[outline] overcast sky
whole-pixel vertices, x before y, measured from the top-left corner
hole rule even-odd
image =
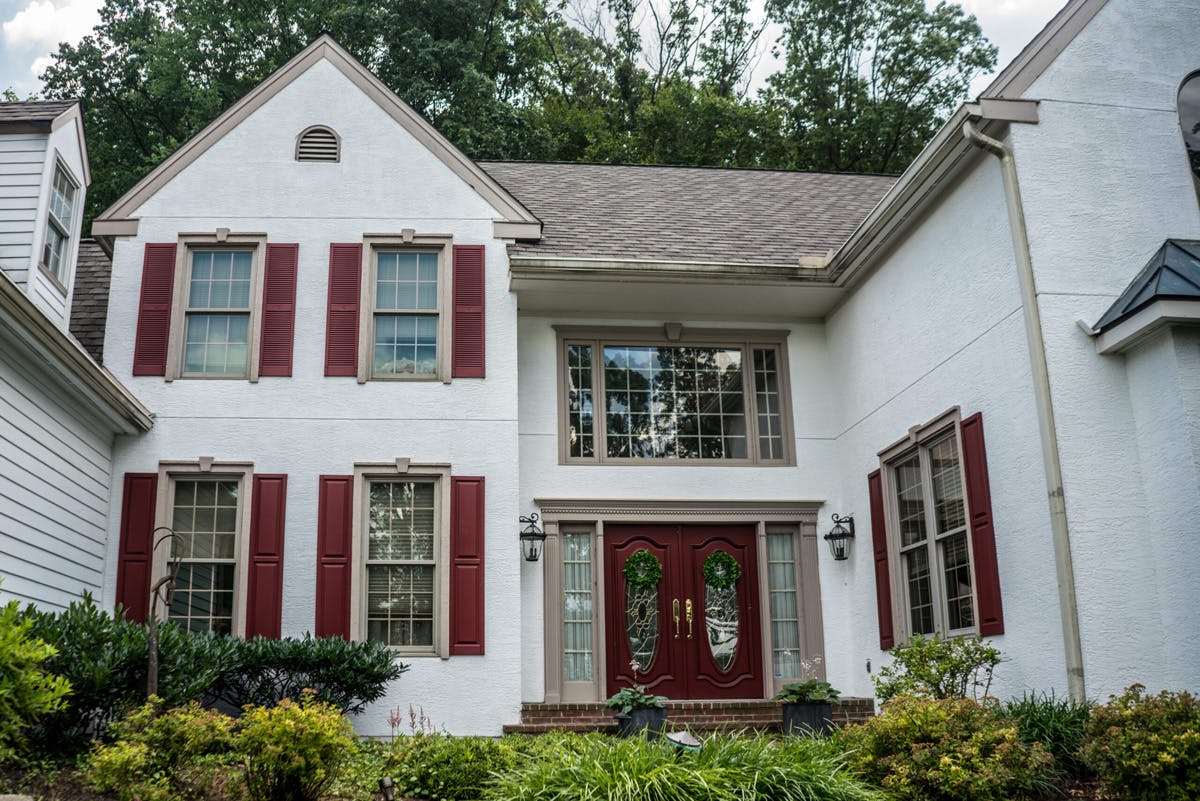
[[[90,31],[99,21],[100,0],[0,0],[0,90],[10,87],[23,97],[40,89],[37,77],[50,60],[49,55],[61,41],[76,42]],[[999,47],[999,67],[1006,65],[1063,4],[1064,0],[958,0],[966,9],[978,17],[986,36]],[[772,64],[766,55],[756,71],[756,77],[771,72]],[[986,86],[991,76],[982,76],[972,87],[976,93]]]

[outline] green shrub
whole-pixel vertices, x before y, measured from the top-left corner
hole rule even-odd
[[[618,711],[619,713],[628,715],[631,711],[639,709],[659,709],[664,707],[664,703],[670,700],[666,697],[647,692],[645,685],[636,685],[623,688],[605,701],[605,708]]]
[[[316,801],[338,779],[346,761],[353,751],[355,742],[354,732],[338,707],[315,700],[312,692],[305,692],[299,703],[285,698],[276,707],[250,707],[239,722],[233,747],[245,766],[245,782],[253,801]]]
[[[394,781],[397,796],[426,799],[430,801],[457,801],[480,798],[484,789],[492,779],[492,774],[510,769],[517,762],[517,749],[507,742],[481,737],[419,734],[399,737],[392,741],[387,763],[387,771]]]
[[[1081,753],[1083,761],[1116,793],[1134,799],[1161,801],[1189,801],[1200,797],[1200,700],[1187,692],[1162,692],[1155,696],[1146,695],[1144,686],[1135,683],[1119,696],[1111,697],[1109,703],[1094,710],[1086,728],[1086,737]]]
[[[1003,705],[1002,711],[1017,720],[1019,738],[1026,744],[1041,743],[1052,755],[1058,768],[1075,778],[1083,778],[1089,773],[1079,757],[1078,751],[1083,743],[1085,728],[1095,705],[1089,702],[1078,703],[1068,698],[1059,698],[1054,695],[1028,693],[1017,699],[1013,699]]]
[[[27,731],[42,717],[63,708],[71,687],[68,680],[47,670],[49,660],[53,658],[55,651],[53,647],[31,633],[32,622],[23,618],[18,602],[12,601],[0,607],[0,764],[10,760],[24,744]]]
[[[536,748],[537,757],[520,759],[515,766],[497,777],[484,796],[493,801],[563,801],[567,799],[603,799],[607,801],[842,801],[874,801],[882,796],[847,773],[837,749],[826,741],[803,738],[778,739],[736,735],[715,735],[707,738],[697,752],[677,752],[672,746],[639,738],[617,739],[596,735],[562,735],[546,738],[546,745]]]
[[[180,797],[193,798],[212,796],[209,790],[220,774],[227,773],[232,764],[230,753],[234,740],[234,720],[218,712],[204,709],[194,702],[189,705],[161,712],[155,703],[146,703],[112,725],[111,730],[114,740],[111,744],[96,744],[84,763],[83,770],[89,784],[98,791],[115,793],[123,801],[171,801]]]
[[[859,725],[845,728],[833,738],[850,753],[851,764],[863,778],[887,790],[894,798],[928,801],[1002,801],[1043,796],[1052,790],[1056,774],[1051,755],[1039,744],[1025,745],[1018,736],[1016,720],[1003,714],[997,705],[966,699],[923,699],[899,697],[886,704],[881,715]]]
[[[1000,651],[979,639],[968,637],[942,639],[935,635],[929,638],[917,634],[907,644],[895,646],[891,651],[893,662],[883,667],[873,679],[877,696],[882,702],[898,696],[946,698],[986,697],[989,691],[994,669],[1002,660]]]
[[[372,796],[378,792],[378,780],[389,773],[388,761],[389,747],[385,742],[368,739],[361,739],[356,741],[342,765],[342,769],[338,776],[330,786],[328,792],[328,797],[358,801],[372,801]]]
[[[783,686],[780,691],[772,699],[786,703],[840,703],[840,692],[827,682],[816,678],[805,681],[790,683]]]

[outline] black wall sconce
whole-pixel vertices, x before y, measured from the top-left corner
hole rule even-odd
[[[519,534],[523,553],[526,561],[535,562],[539,560],[546,535],[537,524],[540,516],[536,513],[532,513],[528,516],[520,516],[520,523],[526,524]]]
[[[824,537],[830,548],[831,553],[836,561],[844,561],[848,559],[850,554],[852,543],[855,536],[854,529],[854,520],[852,515],[840,516],[833,514],[831,518],[834,526]]]

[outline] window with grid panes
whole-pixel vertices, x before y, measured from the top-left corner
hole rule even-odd
[[[377,481],[369,481],[366,562],[366,638],[400,649],[428,650],[434,646],[435,618],[435,579],[437,544],[437,484],[430,481]]]
[[[42,255],[42,264],[60,283],[65,278],[67,262],[70,255],[70,246],[71,228],[77,188],[61,167],[56,165],[51,191],[48,216]]]
[[[976,623],[968,526],[961,455],[957,435],[952,431],[933,438],[890,463],[893,511],[898,527],[902,591],[910,632],[924,634],[957,634],[974,630]]]
[[[623,460],[653,460],[782,462],[787,458],[780,376],[779,345],[750,343],[712,346],[704,345],[628,344],[596,340],[565,342],[566,452],[570,459]]]
[[[373,357],[372,374],[377,377],[431,377],[437,375],[438,329],[439,325],[439,254],[435,252],[375,251],[375,263]]]
[[[234,479],[175,479],[173,483],[171,559],[176,575],[175,587],[168,612],[168,617],[190,631],[210,631],[221,634],[231,634],[233,626],[237,544],[239,532],[239,482]]]
[[[190,250],[185,313],[183,376],[244,377],[248,372],[253,263],[253,250],[200,250]]]
[[[565,532],[562,536],[563,559],[564,627],[564,681],[591,681],[593,677],[592,621],[593,609],[591,546],[591,532]]]
[[[774,677],[779,678],[800,678],[803,671],[801,660],[799,606],[797,594],[795,547],[794,537],[792,531],[767,531],[768,583],[771,624]]]

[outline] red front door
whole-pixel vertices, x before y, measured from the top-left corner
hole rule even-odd
[[[757,603],[758,581],[754,526],[718,525],[671,526],[657,525],[611,525],[605,527],[605,591],[608,693],[639,683],[658,693],[676,699],[761,698],[762,692],[760,621]],[[643,551],[655,558],[662,574],[654,586],[638,586],[627,581],[624,569],[629,558]],[[714,557],[719,551],[731,557],[741,574],[733,583],[717,577],[715,586],[706,581],[703,566],[712,556],[714,568],[720,568],[726,557]],[[633,562],[646,564],[647,557],[639,556]]]

